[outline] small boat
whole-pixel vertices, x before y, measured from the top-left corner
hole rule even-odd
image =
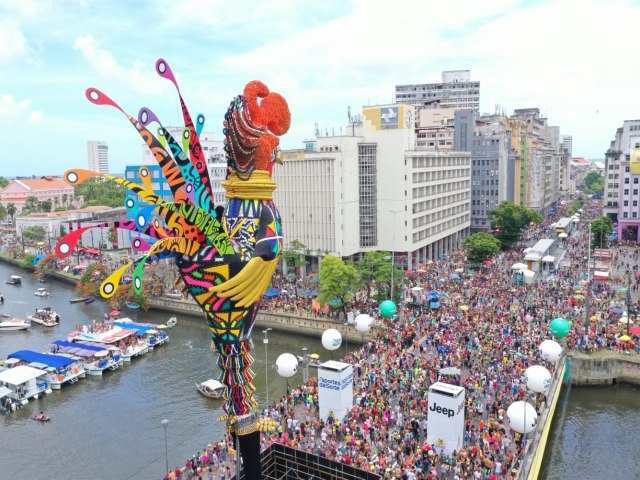
[[[51,294],[45,289],[47,288],[38,288],[34,294],[34,295],[42,297],[48,296]]]
[[[17,359],[23,362],[27,362],[28,366],[44,371],[46,374],[45,379],[48,383],[51,389],[58,390],[66,383],[73,384],[78,382],[80,378],[85,378],[85,371],[79,357],[68,355],[58,355],[53,353],[42,353],[30,350],[20,350],[8,355],[8,360]]]
[[[204,396],[208,398],[217,399],[221,398],[225,387],[222,383],[214,379],[210,379],[200,383],[195,384],[198,391]]]
[[[12,275],[6,282],[6,284],[13,285],[20,285],[22,281],[22,277],[16,275]]]
[[[0,331],[11,331],[24,330],[29,329],[31,325],[27,322],[21,319],[15,317],[10,319],[0,321]]]
[[[174,316],[173,316],[166,322],[166,326],[169,328],[173,328],[177,323],[177,318]]]
[[[36,309],[35,313],[26,316],[32,323],[36,323],[48,327],[52,327],[58,325],[60,322],[60,317],[58,313],[50,307],[46,307],[41,309]]]
[[[41,414],[30,417],[33,419],[31,420],[33,420],[41,422],[48,422],[52,419],[49,416]]]
[[[72,303],[78,303],[85,302],[88,297],[75,297],[77,298],[70,299],[69,302]]]
[[[95,297],[93,296],[89,296],[84,299],[84,303],[87,304],[93,303],[95,301]]]
[[[136,303],[130,302],[126,302],[126,304],[127,308],[136,310],[139,309],[140,309],[140,305]]]
[[[181,300],[183,298],[183,294],[179,292],[166,292],[162,294],[164,295],[163,296],[173,299],[177,300]]]
[[[50,394],[52,391],[46,378],[47,372],[25,365],[18,365],[0,372],[0,383],[2,383],[11,390],[10,397],[17,405],[26,405],[32,397],[37,399],[44,394]]]

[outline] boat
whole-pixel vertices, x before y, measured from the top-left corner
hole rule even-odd
[[[210,379],[203,382],[195,384],[198,391],[204,396],[208,398],[217,399],[222,398],[223,393],[225,388],[223,384],[217,380],[214,379]]]
[[[150,349],[168,342],[169,340],[169,335],[161,329],[157,329],[160,325],[153,324],[137,323],[128,318],[124,318],[114,322],[114,326],[123,328],[124,329],[132,329],[136,331],[136,335],[144,339]]]
[[[22,281],[22,277],[15,275],[11,275],[9,279],[6,282],[6,284],[13,285],[20,285]]]
[[[183,294],[179,292],[166,292],[162,295],[165,296],[165,297],[177,300],[182,300],[183,298]]]
[[[49,347],[52,352],[58,355],[69,356],[81,362],[86,374],[93,376],[101,376],[105,370],[114,370],[118,368],[118,364],[109,350],[107,346],[101,346],[91,345],[79,342],[70,342],[59,340],[52,343]],[[119,358],[120,362],[123,361]]]
[[[96,298],[93,296],[89,296],[84,299],[84,303],[87,304],[93,303],[94,302]]]
[[[36,399],[42,395],[51,393],[52,391],[46,378],[46,372],[42,370],[25,365],[18,365],[0,372],[0,384],[4,385],[12,391],[8,395],[17,405],[26,405],[32,397]]]
[[[31,417],[32,419],[33,420],[41,422],[48,422],[52,419],[47,415],[40,414]]]
[[[59,390],[63,384],[67,383],[72,384],[85,377],[85,371],[80,359],[76,357],[59,355],[51,353],[42,353],[29,350],[21,350],[8,355],[7,359],[17,359],[25,363],[29,366],[46,372],[46,379],[49,383],[51,389]]]
[[[166,322],[166,326],[169,328],[173,328],[177,323],[177,318],[174,316],[173,316]]]
[[[140,305],[136,303],[130,302],[126,302],[126,304],[127,308],[135,310],[140,309]]]
[[[21,319],[15,317],[7,320],[0,320],[0,331],[11,331],[24,330],[29,329],[31,325],[27,322]]]
[[[86,302],[87,298],[90,298],[88,297],[75,297],[77,298],[70,299],[69,302],[72,303],[79,303]]]
[[[47,288],[38,288],[34,294],[34,295],[42,297],[48,296],[51,294],[45,289]]]
[[[35,313],[26,315],[27,317],[32,323],[36,323],[48,327],[52,327],[58,325],[60,322],[60,317],[55,310],[50,307],[44,307],[46,308],[36,309]]]

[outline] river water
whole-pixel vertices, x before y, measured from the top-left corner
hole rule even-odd
[[[183,466],[187,458],[212,441],[222,438],[225,424],[216,420],[222,414],[221,401],[203,398],[195,389],[195,383],[214,376],[215,358],[210,349],[210,338],[204,320],[178,314],[178,324],[169,331],[170,342],[112,372],[99,377],[88,376],[74,385],[67,385],[11,414],[0,417],[0,477],[5,478],[43,479],[47,478],[84,479],[160,479],[165,472],[165,440],[162,419],[168,419],[167,433],[169,467]],[[89,324],[93,318],[100,320],[110,309],[101,299],[89,305],[68,303],[76,296],[71,286],[54,281],[45,284],[37,283],[30,274],[0,263],[0,292],[6,297],[0,312],[23,318],[38,307],[52,306],[61,316],[61,325],[49,329],[35,324],[28,331],[0,333],[0,359],[19,349],[43,351],[46,344],[62,338],[77,324]],[[322,349],[320,338],[293,335],[275,330],[269,332],[268,364],[273,366],[278,355],[285,352],[303,355],[302,347],[327,359],[331,358]],[[254,364],[256,399],[262,404],[265,400],[265,354],[262,330],[254,331]],[[270,402],[284,394],[287,384],[272,367],[267,371]],[[138,321],[163,323],[171,316],[165,312],[125,311],[121,314]],[[51,415],[52,421],[45,424],[31,420],[31,416],[42,410]],[[23,286],[4,285],[11,273],[23,276]],[[34,296],[36,289],[45,285],[52,295],[45,298]],[[301,368],[290,384],[302,383]]]
[[[640,478],[640,388],[632,386],[620,386],[607,388],[568,388],[559,400],[553,427],[550,432],[544,465],[539,479],[557,480],[574,479],[597,479],[616,480]]]

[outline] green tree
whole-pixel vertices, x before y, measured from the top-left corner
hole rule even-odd
[[[38,201],[37,197],[33,196],[29,196],[26,200],[24,205],[22,209],[22,215],[27,215],[31,213],[34,213],[39,211],[39,206],[40,202]]]
[[[76,186],[74,195],[76,198],[82,196],[84,199],[84,206],[94,206],[103,205],[113,207],[118,207],[123,206],[126,193],[126,187],[119,185],[108,179],[100,177],[91,177],[86,181]]]
[[[357,268],[361,279],[361,286],[367,289],[367,301],[370,299],[372,287],[375,283],[378,289],[384,285],[389,285],[390,289],[391,270],[390,253],[388,252],[372,251],[374,252],[366,252],[357,264]]]
[[[601,216],[592,221],[591,226],[591,248],[606,248],[608,245],[609,236],[612,234],[613,226],[610,218],[606,216]]]
[[[467,257],[469,262],[473,264],[480,264],[490,259],[499,252],[501,244],[499,239],[489,233],[479,232],[471,235],[465,238],[463,245],[468,249]]]
[[[502,247],[508,248],[519,240],[524,229],[531,224],[540,224],[543,220],[541,216],[534,210],[510,202],[504,201],[495,209],[489,210],[487,214],[491,221],[491,226],[497,238],[500,240]]]
[[[4,177],[0,176],[0,189],[3,189],[9,185],[10,181]]]
[[[318,299],[319,303],[323,306],[333,300],[338,300],[342,303],[343,311],[346,317],[345,304],[353,299],[360,283],[360,279],[356,267],[351,264],[346,264],[341,258],[329,255],[323,258],[320,263],[320,273],[319,271],[320,285]]]
[[[43,241],[46,237],[46,231],[43,227],[37,226],[30,226],[23,229],[22,234],[25,240],[30,243],[34,243]]]
[[[47,199],[40,202],[39,203],[38,207],[38,211],[43,213],[47,213],[51,212],[52,208],[52,203],[50,199]]]
[[[604,191],[604,178],[598,171],[594,171],[587,174],[584,179],[584,182],[588,192],[595,194],[600,193]]]
[[[5,221],[8,215],[7,208],[2,204],[0,204],[0,220]]]
[[[17,210],[14,204],[15,203],[8,203],[7,208],[7,213],[11,218],[11,222],[14,223],[15,221],[15,214]]]
[[[296,269],[305,267],[308,263],[305,258],[305,255],[308,249],[306,245],[301,242],[297,240],[292,240],[289,244],[289,248],[281,252],[281,255],[284,260],[286,260],[287,266],[292,266]]]

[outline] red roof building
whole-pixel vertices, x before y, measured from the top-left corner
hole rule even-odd
[[[9,203],[13,203],[16,208],[17,213],[21,212],[24,205],[28,197],[36,197],[38,201],[43,201],[50,200],[52,205],[52,209],[63,206],[65,201],[69,202],[74,195],[74,188],[58,177],[46,176],[39,178],[28,178],[12,180],[9,185],[0,192],[0,203],[6,207]]]

